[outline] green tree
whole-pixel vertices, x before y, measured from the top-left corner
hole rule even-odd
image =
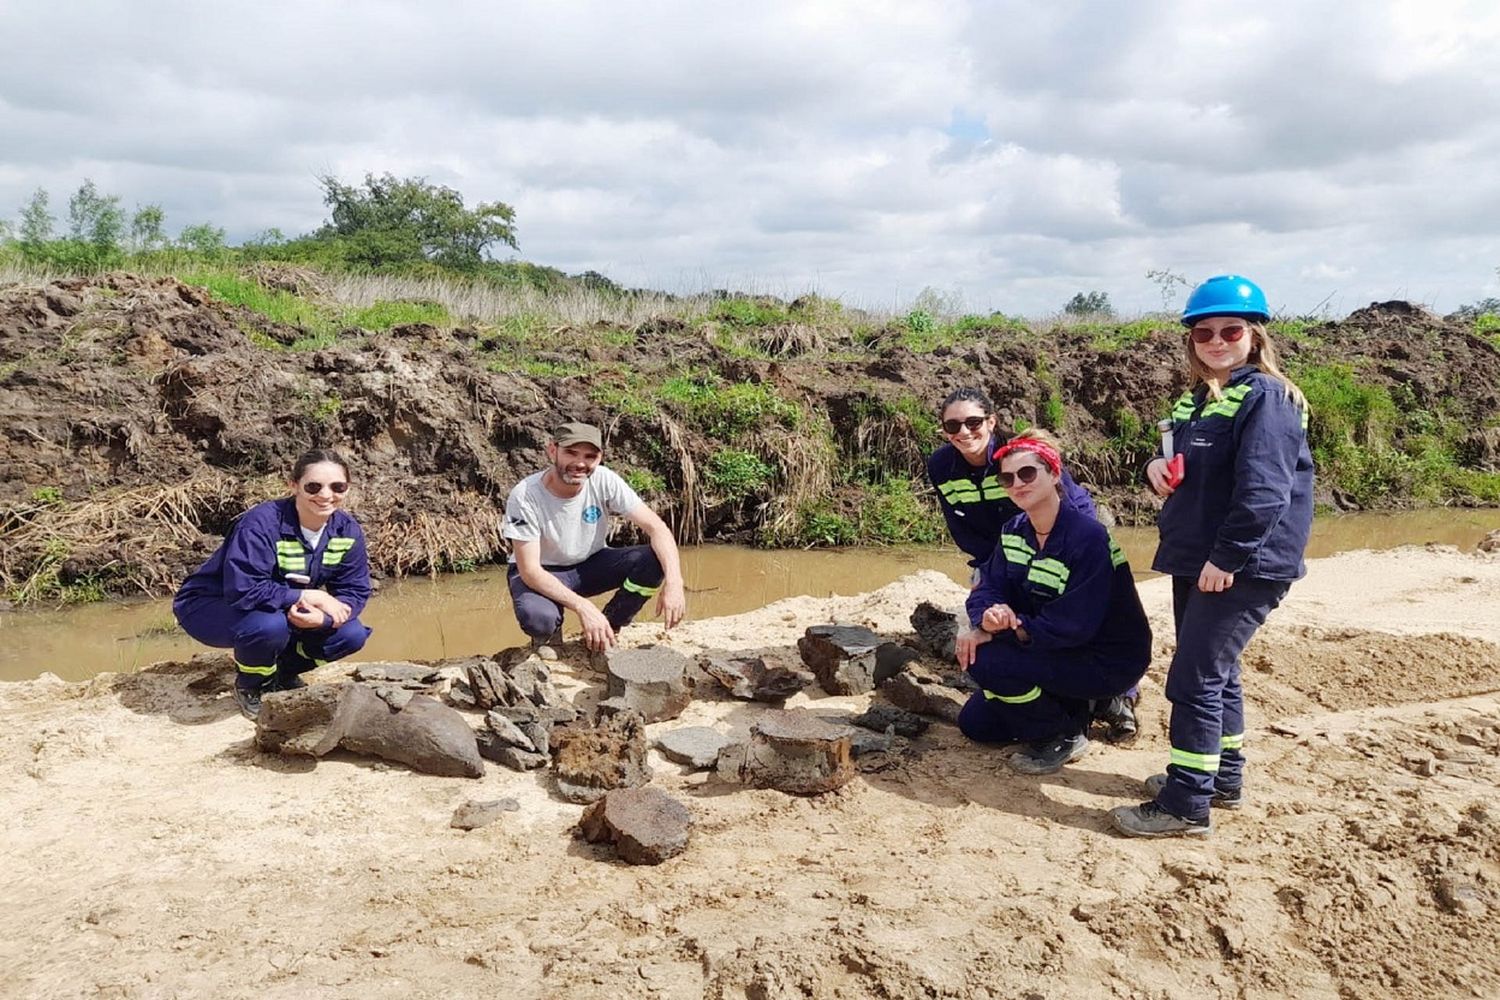
[[[48,192],[41,188],[37,188],[22,210],[19,229],[19,240],[25,249],[36,249],[52,239],[55,222],[50,212]]]
[[[130,229],[131,247],[137,251],[148,251],[158,249],[166,244],[167,239],[163,230],[164,220],[164,212],[160,205],[150,204],[139,207],[132,218]]]
[[[223,252],[226,248],[224,228],[213,227],[209,222],[185,227],[181,230],[177,242],[180,247],[203,255],[215,255]]]
[[[482,203],[469,210],[458,192],[444,186],[429,184],[424,177],[396,179],[391,173],[378,177],[367,174],[362,187],[344,184],[330,175],[320,177],[331,218],[315,235],[318,239],[340,243],[350,263],[376,268],[399,267],[428,261],[459,270],[473,270],[483,265],[487,248],[500,243],[516,249],[513,208],[501,202]]]
[[[125,215],[118,196],[101,195],[92,181],[86,178],[69,201],[69,226],[71,239],[91,244],[101,252],[118,249],[125,231]]]
[[[1098,291],[1091,291],[1087,293],[1077,293],[1064,307],[1064,312],[1069,315],[1082,316],[1113,316],[1113,310],[1106,292]]]

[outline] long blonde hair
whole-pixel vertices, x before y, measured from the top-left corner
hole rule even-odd
[[[1252,339],[1252,345],[1247,362],[1282,384],[1286,395],[1301,409],[1307,409],[1307,401],[1299,387],[1281,371],[1275,346],[1265,325],[1259,322],[1246,320],[1245,325]],[[1201,383],[1207,387],[1208,395],[1215,400],[1222,400],[1222,387],[1211,371],[1197,356],[1190,334],[1184,341],[1190,391]]]

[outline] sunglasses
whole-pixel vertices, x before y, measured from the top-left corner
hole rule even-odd
[[[1217,331],[1217,335],[1226,343],[1235,343],[1243,337],[1246,331],[1246,327],[1239,325],[1231,325]],[[1193,327],[1190,333],[1191,339],[1197,344],[1207,344],[1215,337],[1216,331],[1208,327]]]
[[[337,495],[342,495],[349,489],[350,483],[342,481],[331,482],[326,484],[310,481],[300,485],[303,492],[310,496],[315,496],[321,493],[325,486]]]
[[[1003,487],[1010,488],[1018,481],[1022,484],[1032,483],[1036,478],[1040,470],[1038,465],[1024,465],[1011,472],[999,472],[998,477]]]
[[[943,430],[950,435],[959,433],[961,429],[966,428],[970,431],[977,431],[989,417],[985,416],[971,416],[961,420],[955,419],[943,420],[942,425]]]

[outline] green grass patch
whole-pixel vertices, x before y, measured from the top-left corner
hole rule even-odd
[[[1163,323],[1159,319],[1147,318],[1124,324],[1089,324],[1084,327],[1091,333],[1090,343],[1094,349],[1103,353],[1116,353],[1139,344],[1151,338],[1155,333],[1163,328]]]
[[[857,529],[861,539],[887,544],[930,544],[941,539],[946,528],[938,509],[918,497],[911,479],[892,477],[867,489],[866,499],[860,508]]]
[[[704,370],[669,376],[657,390],[660,399],[697,423],[709,437],[730,439],[766,422],[773,422],[788,428],[795,428],[803,417],[799,406],[781,398],[772,385],[752,382],[725,383],[717,374]]]
[[[708,313],[709,318],[737,327],[745,328],[770,326],[789,321],[791,317],[786,306],[766,300],[742,297],[732,297],[717,301]]]
[[[337,333],[337,319],[315,304],[284,291],[266,289],[254,281],[232,272],[203,270],[184,273],[180,280],[187,284],[205,288],[217,298],[229,304],[247,308],[277,323],[299,327],[308,333],[307,342],[331,338]],[[300,339],[291,349],[299,350]]]
[[[830,509],[825,503],[807,505],[799,509],[796,528],[792,543],[802,547],[827,546],[847,546],[856,544],[859,539],[859,530],[851,519]]]
[[[617,380],[596,382],[589,387],[590,399],[612,412],[645,420],[653,419],[658,411],[658,404],[654,394],[647,388],[639,375],[630,371]]]
[[[728,448],[714,452],[707,463],[705,477],[709,488],[726,500],[741,500],[768,488],[774,479],[776,469],[754,453],[738,449]]]
[[[664,478],[650,469],[631,467],[623,467],[617,471],[629,486],[639,495],[646,497],[656,497],[665,495],[667,486]]]
[[[438,303],[403,301],[378,301],[372,305],[347,312],[344,317],[345,324],[376,332],[389,330],[394,327],[415,324],[425,324],[437,327],[451,327],[454,321],[445,307]]]
[[[1483,337],[1499,350],[1500,348],[1500,314],[1486,313],[1475,318],[1473,326],[1474,333],[1478,336]]]

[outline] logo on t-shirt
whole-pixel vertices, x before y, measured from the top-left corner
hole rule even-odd
[[[585,523],[589,524],[593,524],[599,521],[602,516],[602,509],[595,505],[590,505],[583,510],[582,518]]]

